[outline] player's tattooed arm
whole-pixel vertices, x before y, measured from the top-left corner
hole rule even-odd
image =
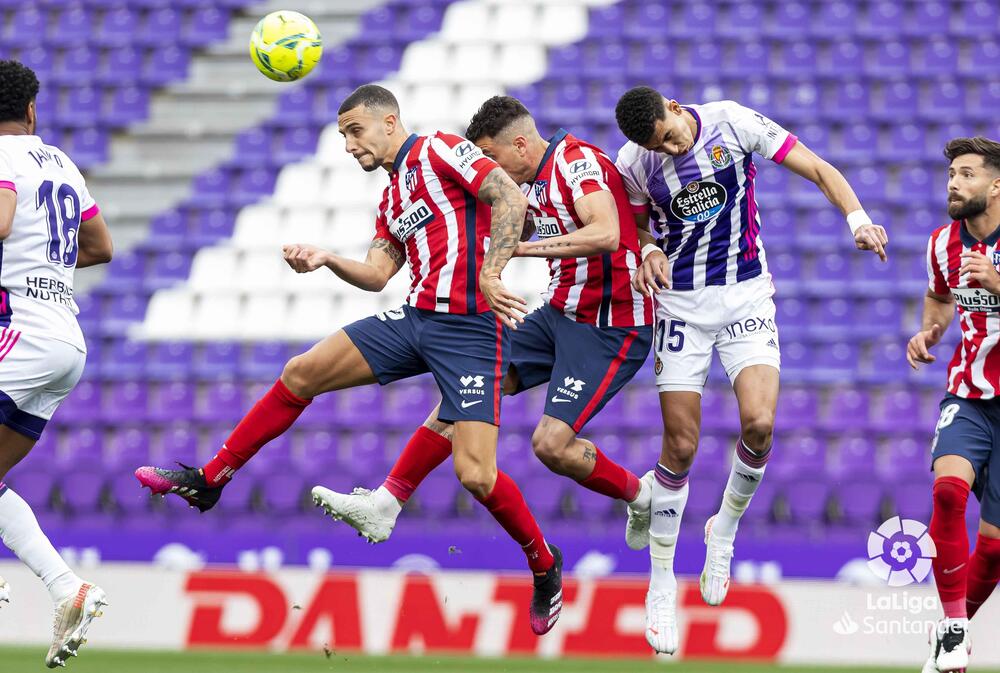
[[[405,261],[404,256],[392,242],[382,238],[375,238],[371,244],[365,263],[349,259],[312,245],[296,244],[283,246],[284,259],[296,273],[306,273],[325,267],[347,282],[361,289],[376,292],[381,290],[398,271]]]
[[[523,321],[523,315],[527,307],[525,300],[508,291],[504,286],[500,277],[503,270],[515,252],[522,234],[527,206],[527,199],[501,168],[497,167],[492,170],[483,181],[478,193],[479,200],[492,206],[489,248],[485,255],[479,278],[480,288],[488,305],[502,322],[509,327],[516,328],[517,323]]]
[[[589,257],[617,250],[620,242],[620,225],[616,204],[610,191],[597,191],[577,199],[573,205],[578,217],[584,225],[573,232],[519,245],[517,252],[518,256],[550,258],[566,258]]]

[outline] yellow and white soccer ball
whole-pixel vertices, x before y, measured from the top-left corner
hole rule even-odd
[[[251,35],[250,48],[250,56],[259,71],[269,78],[276,81],[294,81],[306,76],[319,61],[322,53],[322,39],[319,31],[313,20],[302,14],[294,11],[280,10],[267,15],[258,22]]]

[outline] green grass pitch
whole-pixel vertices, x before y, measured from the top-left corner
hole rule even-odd
[[[768,670],[783,673],[830,673],[846,671],[861,673],[909,673],[920,668],[917,663],[908,668],[776,667],[771,666],[733,663],[685,663],[681,666],[666,665],[652,661],[589,660],[481,659],[430,656],[424,657],[374,657],[333,653],[328,658],[324,653],[276,654],[251,653],[116,651],[84,648],[80,657],[69,662],[66,671],[78,673],[177,673],[182,670],[198,673],[488,673],[640,673],[677,670],[687,673],[763,673]],[[27,673],[46,670],[43,661],[44,647],[20,648],[0,648],[0,669],[5,673]]]

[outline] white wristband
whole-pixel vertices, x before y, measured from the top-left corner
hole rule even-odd
[[[642,261],[645,261],[646,257],[650,254],[655,251],[662,251],[655,243],[647,243],[641,250],[641,257]]]
[[[857,210],[853,211],[847,215],[847,222],[853,236],[856,232],[860,227],[873,224],[873,222],[867,213],[862,208]]]

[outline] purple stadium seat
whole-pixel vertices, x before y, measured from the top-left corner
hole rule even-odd
[[[733,74],[756,75],[769,69],[769,50],[766,44],[753,40],[737,42],[732,53],[732,59],[726,62]]]
[[[816,37],[827,37],[831,35],[837,35],[848,36],[853,34],[856,30],[858,22],[857,9],[855,3],[835,1],[821,4],[816,6],[816,10],[811,14],[810,33]]]
[[[288,346],[282,342],[266,342],[262,343],[256,343],[243,351],[240,366],[240,376],[247,379],[274,381],[281,373],[285,364],[291,355]]]
[[[920,106],[920,111],[925,119],[936,121],[942,115],[959,117],[963,115],[967,106],[965,88],[952,81],[936,81],[930,86],[926,96]]]
[[[538,472],[524,478],[519,485],[522,492],[533,513],[540,518],[559,518],[562,512],[562,502],[566,484],[566,479],[557,475],[545,472]],[[607,499],[594,493],[594,497]]]
[[[194,414],[194,405],[195,389],[193,385],[186,382],[168,382],[152,386],[148,407],[149,419],[155,422],[171,422],[191,418]]]
[[[189,62],[189,53],[173,45],[161,48],[155,48],[149,51],[146,63],[140,74],[140,78],[143,84],[154,86],[162,86],[171,82],[181,79],[186,75]]]
[[[225,495],[214,508],[222,514],[243,514],[250,511],[256,487],[255,481],[250,474],[239,474],[226,486]],[[169,500],[179,500],[179,498],[170,498]]]
[[[238,205],[246,205],[257,202],[264,196],[273,193],[276,179],[276,172],[266,168],[257,168],[243,171],[236,180],[233,192],[229,198],[229,202]]]
[[[836,487],[836,498],[839,505],[843,523],[853,524],[861,528],[877,526],[880,522],[880,507],[883,495],[882,484],[872,476],[866,477],[856,475]]]
[[[994,3],[980,0],[974,2],[962,3],[959,19],[955,25],[959,34],[967,36],[982,36],[984,30],[995,32],[1000,22],[1000,11]]]
[[[193,367],[193,356],[194,348],[192,342],[161,342],[153,345],[147,361],[147,375],[149,379],[162,381],[169,380],[184,380],[188,378]]]
[[[924,0],[920,2],[911,4],[904,19],[903,28],[903,33],[910,37],[923,37],[940,35],[941,26],[948,25],[952,9],[949,3],[935,0]]]
[[[144,429],[133,427],[120,428],[120,429],[113,433],[107,444],[104,454],[105,463],[109,468],[131,470],[141,465],[147,464],[151,457],[150,452],[152,447],[150,432]]]
[[[895,161],[914,160],[922,160],[928,157],[925,142],[925,127],[913,124],[892,124],[889,130],[889,141],[884,150],[878,153],[887,159]],[[930,196],[921,193],[921,194],[910,195],[918,198]],[[937,154],[941,151],[936,148],[933,154]]]
[[[789,26],[807,26],[813,10],[809,5],[795,1],[788,1],[777,4],[769,23],[764,30],[764,34],[772,38],[786,39],[789,33]]]
[[[781,44],[778,53],[776,72],[786,75],[810,75],[815,72],[817,63],[817,48],[813,43],[802,41],[795,41]]]
[[[59,490],[60,496],[66,510],[72,514],[83,515],[96,513],[101,508],[101,498],[106,477],[104,472],[94,469],[81,469],[75,468],[59,478]]]
[[[154,452],[159,460],[167,463],[177,460],[190,464],[196,462],[199,439],[197,431],[185,418],[172,425],[165,427],[161,434]]]
[[[621,37],[622,26],[626,25],[626,13],[623,4],[618,3],[610,5],[596,8],[590,11],[590,22],[589,35],[596,37],[610,36]]]
[[[196,6],[193,12],[189,12],[189,19],[180,35],[180,40],[182,44],[198,47],[211,41],[223,39],[228,29],[229,17],[228,13],[212,6]]]
[[[243,400],[241,388],[231,382],[223,381],[205,385],[197,396],[194,409],[194,418],[199,421],[206,422],[235,422],[242,418],[246,410]]]
[[[58,408],[58,417],[60,421],[69,424],[91,420],[95,409],[100,407],[102,394],[100,384],[94,382],[82,381],[76,385],[74,389]]]
[[[663,28],[671,23],[671,17],[668,8],[664,3],[653,0],[636,5],[629,6],[630,11],[624,22],[618,29],[624,33],[627,37],[639,39],[652,38],[662,34]]]
[[[837,442],[836,453],[836,459],[833,472],[840,475],[874,475],[876,460],[876,448],[871,439],[863,434],[854,434],[855,429],[853,425],[847,428],[841,427],[837,431],[846,431],[850,434],[842,435]]]
[[[150,101],[149,90],[130,86],[124,86],[115,89],[111,95],[111,102],[108,110],[101,119],[108,126],[124,126],[130,123],[147,118]]]
[[[235,217],[232,211],[228,209],[206,208],[197,208],[189,213],[190,226],[194,234],[193,238],[201,245],[210,245],[224,238],[229,238],[232,234],[235,221]],[[186,277],[189,267],[189,263],[184,269],[182,277]]]
[[[825,447],[815,438],[811,432],[800,433],[796,432],[784,433],[778,425],[779,434],[775,438],[774,446],[781,447],[780,458],[769,465],[769,472],[773,472],[777,482],[797,475],[823,474],[825,470],[826,456]]]
[[[461,487],[459,482],[450,469],[441,468],[427,477],[416,492],[416,498],[424,518],[428,520],[445,519],[453,518],[456,514],[455,506],[457,493]]]
[[[586,74],[591,75],[612,76],[619,75],[627,70],[629,62],[629,56],[628,45],[615,41],[608,41],[600,45],[592,51],[585,68]]]
[[[794,387],[783,389],[778,399],[778,406],[776,414],[776,422],[781,424],[782,428],[794,429],[812,427],[816,422],[818,411],[818,404],[816,392],[807,388]]]
[[[396,13],[409,13],[404,10],[394,10],[388,7],[377,7],[370,11],[363,13],[360,32],[364,35],[366,39],[377,40],[382,40],[394,38],[396,27]]]
[[[273,132],[260,128],[251,128],[239,134],[236,138],[236,155],[241,157],[245,160],[256,161],[269,161],[272,155],[272,144]]]
[[[119,8],[105,13],[97,24],[96,36],[98,43],[107,46],[116,46],[129,44],[135,32],[138,28],[139,18],[136,12],[124,7],[119,6]]]
[[[154,217],[150,224],[151,239],[157,241],[161,240],[175,242],[183,241],[188,234],[187,221],[185,217],[179,212],[175,210],[171,210]]]
[[[99,52],[86,47],[75,47],[62,52],[57,71],[57,76],[51,81],[78,86],[89,81],[97,67]]]
[[[101,409],[101,417],[106,420],[114,422],[132,423],[143,422],[148,416],[148,392],[145,384],[131,381],[111,384],[103,397]]]
[[[165,252],[152,257],[147,273],[143,280],[143,286],[151,292],[156,290],[173,286],[186,279],[189,273],[192,259],[190,255],[178,252]]]
[[[63,93],[60,106],[57,111],[57,119],[62,126],[76,128],[93,126],[97,121],[101,113],[101,90],[90,87],[81,86],[67,88]]]
[[[337,462],[339,444],[337,435],[327,430],[295,430],[292,441],[293,445],[298,445],[297,452],[292,455],[293,461],[297,461],[300,467],[300,471],[309,471],[314,464],[328,464]]]
[[[756,3],[731,3],[720,12],[716,32],[721,36],[729,38],[741,38],[747,35],[761,34],[764,30],[765,16],[763,7]]]
[[[675,60],[675,53],[670,45],[654,41],[646,41],[642,43],[640,57],[633,62],[634,67],[629,70],[629,75],[639,77],[662,76],[662,73],[673,71]]]
[[[822,478],[804,475],[782,483],[779,488],[787,507],[789,520],[793,523],[810,526],[822,525],[826,518],[826,511],[831,488],[829,482]]]
[[[145,344],[122,339],[111,342],[110,348],[105,349],[102,354],[101,365],[101,376],[106,380],[132,380],[145,376],[147,353],[147,348]]]
[[[745,524],[767,524],[773,521],[775,501],[778,491],[778,486],[772,479],[765,477],[760,483],[741,521]]]
[[[240,344],[232,342],[211,341],[204,344],[196,351],[192,365],[194,374],[197,378],[207,380],[232,379],[236,377],[238,373],[239,362],[242,348]]]
[[[13,489],[37,512],[45,512],[51,510],[51,499],[56,477],[52,470],[44,470],[30,469],[19,467],[11,472],[5,479],[6,483]]]
[[[869,5],[866,20],[859,22],[858,32],[863,35],[880,40],[884,39],[885,27],[890,26],[897,26],[901,25],[903,18],[904,6],[900,3],[885,1]]]
[[[13,14],[7,33],[13,39],[26,35],[33,35],[40,36],[45,34],[49,20],[49,14],[35,10],[29,6]]]
[[[894,504],[893,512],[903,517],[929,523],[932,509],[932,490],[930,482],[922,483],[916,483],[908,481],[901,481],[894,484],[890,490],[890,496]]]

